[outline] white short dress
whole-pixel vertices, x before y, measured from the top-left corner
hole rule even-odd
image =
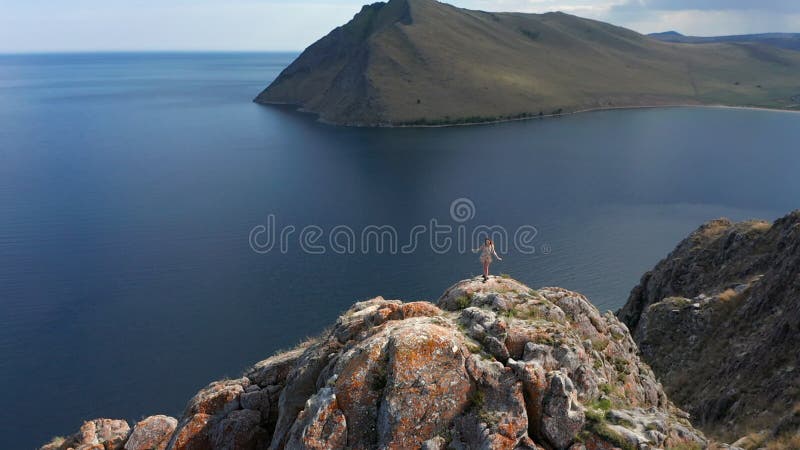
[[[491,263],[493,260],[492,256],[499,258],[495,251],[494,245],[487,245],[485,244],[480,247],[479,251],[481,252],[480,256],[480,260],[482,264]]]

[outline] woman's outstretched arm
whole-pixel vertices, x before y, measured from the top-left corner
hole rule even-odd
[[[502,260],[502,258],[496,253],[494,245],[492,245],[492,253],[498,260]]]

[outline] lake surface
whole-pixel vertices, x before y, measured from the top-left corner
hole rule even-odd
[[[416,225],[437,223],[472,230],[479,225],[537,228],[532,254],[511,248],[494,268],[534,286],[557,285],[583,292],[602,310],[621,307],[638,278],[699,224],[716,217],[775,219],[800,205],[800,114],[744,110],[679,108],[598,112],[569,117],[473,127],[426,129],[355,129],[326,126],[288,108],[260,106],[250,102],[295,56],[290,54],[89,54],[0,56],[0,406],[0,449],[33,448],[55,435],[75,432],[84,418],[105,417],[136,419],[155,413],[179,414],[192,393],[216,378],[238,375],[249,365],[324,328],[354,301],[375,297],[434,300],[452,283],[481,272],[476,256],[454,248],[439,253],[424,240],[414,252],[365,251],[313,254],[301,249],[297,234],[310,224],[330,235],[338,224],[358,233],[370,225],[394,225],[403,245]],[[253,252],[250,232],[273,215],[276,229],[294,225],[286,251]],[[461,223],[451,217],[450,204],[461,197],[475,205]]]

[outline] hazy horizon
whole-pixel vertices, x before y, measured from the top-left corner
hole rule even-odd
[[[150,0],[137,0],[118,5],[98,0],[78,0],[69,4],[61,4],[48,0],[0,0],[0,54],[39,53],[158,52],[299,52],[334,28],[349,21],[370,0],[234,0],[223,2],[216,0],[183,0],[167,3]],[[785,0],[750,1],[743,0],[454,0],[446,2],[459,7],[498,12],[502,11],[539,13],[558,11],[607,22],[643,33],[674,31],[693,36],[712,36],[780,32],[800,32],[800,2]]]

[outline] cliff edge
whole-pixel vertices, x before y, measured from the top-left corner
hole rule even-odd
[[[713,220],[697,229],[651,271],[645,274],[618,315],[629,327],[645,361],[650,364],[672,400],[693,415],[695,425],[716,437],[731,440],[755,432],[741,443],[756,449],[760,442],[773,440],[794,442],[782,448],[800,448],[800,279],[800,211],[796,211],[772,223],[762,221],[732,222],[726,219]]]
[[[627,329],[611,312],[603,315],[582,295],[560,288],[531,289],[512,279],[493,277],[485,284],[478,279],[463,280],[448,289],[436,304],[376,298],[355,304],[337,320],[333,328],[293,349],[257,363],[239,379],[215,381],[193,396],[179,420],[161,416],[148,417],[131,428],[124,421],[101,419],[86,422],[78,434],[45,445],[42,449],[259,449],[421,448],[426,449],[613,449],[704,448],[709,445],[703,434],[692,428],[685,413],[670,403],[650,368],[638,359],[636,346]]]

